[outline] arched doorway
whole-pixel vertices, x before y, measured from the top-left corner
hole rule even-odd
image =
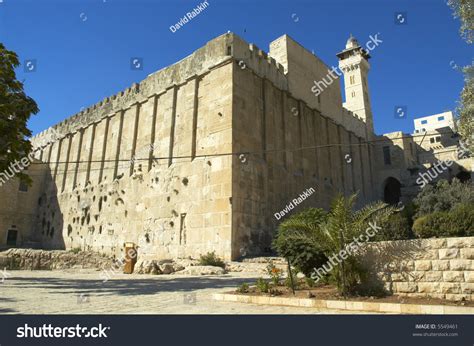
[[[384,189],[384,201],[389,204],[396,204],[400,202],[401,192],[401,186],[400,182],[396,179],[392,177],[390,177],[386,179]]]

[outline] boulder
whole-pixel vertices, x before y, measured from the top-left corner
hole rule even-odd
[[[198,260],[185,258],[186,259],[177,259],[173,262],[176,263],[178,265],[182,266],[183,268],[187,268],[187,267],[199,265],[199,261]]]
[[[207,275],[221,275],[225,274],[225,270],[223,268],[215,266],[191,266],[179,272],[179,274],[196,276]]]
[[[185,268],[182,264],[174,262],[172,265],[173,265],[173,271],[176,272],[184,270]]]
[[[163,274],[170,274],[174,272],[174,267],[172,263],[164,263],[159,266],[160,269]]]
[[[144,260],[140,261],[139,259],[136,264],[134,269],[134,273],[141,274],[150,274],[157,275],[162,273],[161,269],[158,264],[157,261],[153,260]]]

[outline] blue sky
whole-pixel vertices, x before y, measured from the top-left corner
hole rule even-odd
[[[369,81],[376,133],[382,133],[400,130],[411,132],[413,128],[413,118],[454,109],[463,85],[463,75],[452,67],[466,65],[472,61],[472,46],[467,45],[459,36],[459,20],[453,19],[451,10],[443,0],[311,0],[264,1],[252,0],[208,0],[209,6],[198,16],[174,33],[168,28],[202,1],[186,0],[159,1],[155,0],[70,0],[44,1],[0,0],[0,40],[7,48],[17,52],[22,62],[33,59],[36,64],[34,72],[25,72],[24,65],[17,69],[17,77],[25,82],[25,91],[37,101],[41,111],[30,119],[30,128],[36,133],[125,88],[153,72],[176,62],[194,51],[213,38],[230,30],[267,51],[269,42],[286,33],[318,56],[329,65],[337,66],[336,53],[342,50],[350,33],[357,37],[360,43],[365,43],[371,35],[378,33],[383,42],[372,53]],[[132,70],[129,63],[132,57],[143,57],[143,70]],[[393,114],[395,106],[407,106],[407,117],[397,120]],[[406,25],[395,25],[395,12],[406,12]]]

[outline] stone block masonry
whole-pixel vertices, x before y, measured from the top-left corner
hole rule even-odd
[[[292,200],[289,204],[287,204],[285,208],[279,212],[276,212],[274,215],[277,220],[279,220],[291,212],[294,208],[300,204],[314,193],[315,193],[315,189],[311,187],[310,187],[301,194],[296,198]]]
[[[138,244],[138,259],[198,258],[201,254],[214,251],[226,260],[264,253],[270,249],[273,236],[278,224],[273,214],[292,200],[297,212],[308,207],[327,207],[335,194],[361,191],[360,204],[374,199],[370,188],[373,178],[370,163],[372,159],[370,146],[359,144],[367,139],[359,128],[364,123],[357,119],[358,126],[348,128],[342,118],[342,104],[337,114],[332,107],[309,106],[315,95],[297,97],[288,76],[295,67],[295,54],[286,54],[281,44],[275,59],[256,47],[229,33],[216,38],[181,61],[150,75],[146,79],[118,94],[107,98],[34,137],[31,142],[35,148],[42,147],[35,159],[41,161],[32,167],[42,167],[42,178],[36,180],[31,191],[22,196],[28,207],[20,217],[18,211],[9,209],[4,212],[14,216],[1,226],[3,233],[15,224],[21,241],[16,244],[24,247],[29,241],[48,249],[78,248],[103,253],[121,258],[124,253],[124,243],[130,242]],[[302,203],[293,200],[312,185],[316,191]],[[295,42],[285,36],[288,52],[296,48]],[[306,54],[304,62],[310,70],[314,56]],[[344,155],[350,149],[354,164],[344,162]],[[333,92],[321,95],[321,104],[327,104]],[[58,140],[47,144],[52,132]],[[250,153],[242,161],[237,153]],[[9,204],[0,202],[0,212]],[[27,223],[16,223],[20,219],[29,219]]]
[[[429,297],[460,301],[465,300],[474,300],[474,237],[462,237],[458,238],[446,238],[413,240],[380,242],[368,244],[363,256],[366,261],[384,282],[387,289],[395,294],[412,297]]]

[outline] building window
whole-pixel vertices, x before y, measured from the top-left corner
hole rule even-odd
[[[350,83],[351,85],[355,83],[355,76],[350,76]]]
[[[19,191],[22,192],[27,192],[28,190],[28,185],[26,183],[22,182],[20,182],[19,187]]]
[[[424,128],[421,129],[423,130],[421,131],[426,132],[426,129]]]
[[[431,137],[433,138],[430,138],[430,143],[435,143],[435,138]]]
[[[421,124],[427,124],[428,121],[427,120],[423,120],[422,119]]]
[[[354,98],[356,94],[355,91],[352,91],[352,94],[351,94],[353,98]]]
[[[438,116],[438,121],[442,121],[446,119],[445,118],[444,116],[440,116],[439,118]]]
[[[436,141],[437,143],[441,142],[441,136],[437,136],[436,139]]]
[[[384,146],[383,149],[384,164],[387,165],[391,165],[390,147],[388,146]]]
[[[419,133],[419,130],[415,130],[415,133]]]

